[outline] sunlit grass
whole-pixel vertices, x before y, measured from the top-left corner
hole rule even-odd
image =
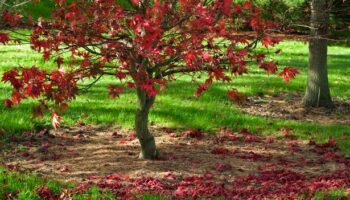
[[[14,193],[14,194],[18,192],[18,199],[40,199],[40,198],[35,192],[36,189],[43,186],[47,186],[49,188],[54,192],[59,194],[62,188],[62,184],[54,181],[49,180],[45,180],[32,175],[26,174],[21,174],[17,172],[6,171],[1,165],[0,167],[0,197],[5,197],[5,194]]]
[[[297,67],[301,72],[299,76],[286,85],[281,78],[274,75],[267,75],[262,71],[251,65],[249,74],[234,79],[232,83],[228,84],[219,83],[214,85],[210,90],[197,99],[192,95],[200,82],[192,82],[190,77],[183,76],[179,77],[177,82],[170,83],[166,91],[158,96],[150,116],[151,122],[161,126],[180,128],[197,128],[213,132],[219,127],[223,126],[238,130],[245,127],[258,134],[277,134],[280,127],[289,127],[300,137],[306,139],[312,138],[321,142],[331,137],[336,138],[344,153],[350,155],[350,140],[340,139],[344,136],[350,136],[350,125],[324,125],[316,123],[308,123],[252,116],[241,113],[237,105],[227,99],[225,92],[233,86],[248,95],[263,93],[267,94],[283,92],[294,92],[303,93],[306,81],[307,55],[307,43],[289,41],[280,44],[276,49],[280,48],[284,51],[279,55],[269,55],[279,61],[281,66]],[[63,122],[67,125],[72,125],[78,120],[93,124],[116,125],[128,128],[133,128],[134,114],[136,103],[136,95],[132,89],[127,89],[119,99],[109,99],[107,88],[108,84],[119,84],[115,79],[105,77],[97,85],[87,92],[82,92],[78,98],[70,104],[70,108],[63,116]],[[32,175],[6,171],[0,167],[0,190],[0,195],[19,192],[18,199],[38,199],[35,189],[45,185],[58,194],[62,188],[69,188],[74,186],[60,183],[50,180],[42,179]],[[329,51],[329,74],[332,96],[342,100],[348,100],[350,96],[349,84],[350,80],[350,48],[335,46],[330,46]],[[1,136],[5,141],[8,135],[50,125],[48,116],[42,120],[32,119],[31,112],[32,107],[36,102],[32,100],[28,100],[10,110],[0,103],[0,128],[5,130],[7,134]],[[19,45],[17,46],[0,46],[0,76],[5,71],[17,66],[30,67],[34,65],[42,67],[48,70],[56,68],[54,62],[44,62],[40,54],[33,53],[28,46]],[[96,186],[83,194],[75,195],[73,199],[97,199],[103,195],[107,199],[113,199],[112,194],[100,191]],[[322,199],[326,196],[336,197],[345,195],[342,189],[329,192],[321,192],[316,194],[315,199]],[[9,97],[11,89],[8,85],[0,82],[0,100]],[[160,196],[145,195],[142,199],[160,199]]]
[[[237,130],[243,128],[247,128],[259,134],[275,134],[282,127],[290,127],[302,138],[313,138],[317,140],[325,140],[329,137],[340,138],[345,135],[350,135],[350,125],[325,125],[314,123],[307,123],[276,119],[272,119],[253,116],[241,113],[238,107],[226,97],[226,91],[233,87],[248,95],[253,95],[259,93],[269,94],[283,92],[294,92],[303,93],[306,81],[307,55],[307,44],[300,42],[289,41],[280,44],[277,48],[283,49],[281,55],[269,55],[279,62],[281,66],[297,67],[301,71],[300,75],[289,83],[284,83],[282,79],[275,75],[268,75],[255,66],[251,66],[249,74],[235,78],[232,83],[219,83],[214,85],[198,99],[193,96],[194,92],[199,83],[191,81],[190,77],[182,76],[175,82],[170,83],[166,91],[158,95],[150,116],[150,120],[157,125],[180,128],[197,128],[209,131],[213,131],[222,126]],[[63,116],[63,122],[67,125],[72,125],[78,120],[94,124],[117,125],[129,128],[133,127],[136,96],[133,89],[129,89],[118,99],[109,99],[107,88],[108,84],[119,84],[114,78],[105,77],[91,90],[82,93],[77,99],[70,104],[70,108]],[[350,98],[350,92],[348,88],[350,81],[350,48],[335,46],[330,46],[329,51],[329,75],[332,95],[336,98],[346,100]],[[16,133],[26,130],[31,130],[38,126],[50,125],[48,118],[41,120],[33,120],[31,114],[31,108],[35,101],[27,100],[20,105],[9,109],[0,104],[0,127],[4,129],[9,133]],[[53,62],[44,62],[40,54],[33,53],[28,46],[1,46],[0,53],[0,75],[15,66],[29,66],[36,65],[50,70],[56,67]],[[0,83],[1,92],[0,99],[4,99],[10,96],[10,87],[4,83]],[[339,144],[343,147],[344,152],[350,153],[350,141],[338,140]],[[258,50],[264,51],[263,47]]]
[[[13,195],[11,199],[24,200],[41,200],[40,196],[36,192],[36,190],[42,187],[46,187],[50,189],[53,193],[59,197],[63,190],[64,189],[72,189],[75,185],[71,183],[64,183],[56,181],[50,179],[40,178],[35,174],[25,173],[21,173],[14,171],[7,171],[4,167],[0,166],[0,198],[2,199],[11,194]],[[73,199],[78,200],[92,199],[94,200],[103,199],[110,200],[115,199],[113,194],[107,190],[102,190],[97,187],[98,186],[94,186],[80,194],[72,194]]]

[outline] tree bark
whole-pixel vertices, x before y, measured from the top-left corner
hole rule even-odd
[[[331,97],[329,87],[327,67],[327,38],[329,18],[329,13],[331,6],[331,0],[312,0],[311,5],[311,29],[309,43],[309,62],[307,84],[306,92],[303,101],[304,107],[334,107]]]
[[[141,159],[154,159],[158,158],[159,155],[156,146],[154,137],[150,132],[148,128],[148,118],[149,112],[155,100],[155,97],[151,97],[142,89],[138,87],[137,86],[138,105],[137,112],[136,110],[135,125],[135,130],[141,146],[141,151],[139,155],[140,160]]]

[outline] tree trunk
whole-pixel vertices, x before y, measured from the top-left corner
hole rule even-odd
[[[311,30],[309,42],[309,66],[308,71],[307,86],[305,95],[303,101],[304,107],[334,107],[330,94],[328,79],[327,64],[327,37],[329,18],[329,12],[331,4],[331,0],[312,0],[311,5]]]
[[[136,112],[135,123],[135,130],[141,146],[141,151],[139,157],[141,159],[155,159],[159,156],[156,147],[155,140],[153,136],[150,132],[148,128],[148,116],[150,109],[153,104],[155,100],[155,97],[150,97],[145,91],[138,87],[137,89],[138,103],[138,107]]]

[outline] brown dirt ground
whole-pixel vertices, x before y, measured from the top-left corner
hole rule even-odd
[[[155,135],[158,147],[162,155],[160,160],[148,161],[138,159],[139,144],[133,135],[133,131],[115,127],[105,128],[94,126],[86,125],[60,129],[56,131],[42,131],[38,133],[24,133],[27,139],[21,142],[21,147],[16,143],[11,144],[12,148],[8,152],[3,152],[0,158],[6,165],[19,166],[23,169],[35,172],[39,175],[46,177],[51,177],[64,181],[83,182],[92,176],[101,176],[111,174],[119,174],[131,177],[138,177],[145,176],[159,178],[172,174],[178,176],[212,173],[217,181],[228,181],[238,176],[243,176],[256,173],[262,168],[267,169],[276,169],[287,166],[297,172],[312,176],[331,173],[340,168],[342,164],[331,160],[326,160],[320,155],[312,151],[312,147],[305,141],[294,140],[290,135],[284,137],[282,133],[280,138],[249,136],[245,137],[240,133],[233,133],[225,129],[220,130],[220,135],[232,135],[237,139],[231,140],[204,133],[204,137],[200,139],[196,138],[184,137],[181,131],[152,127],[152,131]],[[213,154],[212,149],[224,147],[230,150],[235,156],[224,154]]]
[[[268,95],[264,95],[248,97],[247,101],[242,105],[241,110],[246,113],[254,115],[273,118],[277,118],[307,122],[317,123],[324,124],[350,124],[350,100],[346,101],[334,100],[336,108],[332,110],[324,108],[312,108],[306,109],[301,105],[302,97],[299,93],[282,93],[269,96]]]

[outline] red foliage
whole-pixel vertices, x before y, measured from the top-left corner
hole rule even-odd
[[[296,196],[301,191],[305,191],[305,177],[295,172],[287,170],[272,170],[270,171],[263,171],[256,175],[251,175],[245,178],[239,178],[235,180],[232,184],[232,188],[237,188],[233,193],[235,199],[240,196],[242,198],[247,198],[256,199],[272,197],[279,198],[285,198],[287,197],[292,198]]]
[[[319,161],[324,162],[324,160],[332,160],[340,163],[347,162],[338,155],[335,152],[339,149],[334,138],[329,138],[327,142],[322,144],[317,144],[317,143],[313,141],[309,142],[309,145],[313,145],[315,147],[311,150],[314,152],[322,156],[323,158],[324,159]]]
[[[3,10],[2,12],[2,16],[1,18],[4,23],[10,26],[15,26],[19,24],[22,18],[22,16],[16,13],[12,13],[7,10]]]
[[[54,193],[51,189],[45,186],[44,186],[42,187],[41,187],[35,190],[35,191],[41,199],[46,200],[55,200],[60,198],[56,195]]]
[[[203,92],[209,89],[209,86],[213,83],[209,82],[206,81],[205,83],[201,83],[198,87],[195,93],[195,97],[198,97],[196,98],[200,97]]]
[[[112,85],[110,85],[109,88],[109,95],[112,99],[113,98],[119,97],[122,92],[123,92],[124,88],[123,86],[117,86],[119,87]]]
[[[294,152],[296,152],[301,151],[301,150],[296,140],[289,140],[288,143],[288,149]]]
[[[198,181],[195,181],[191,182],[181,182],[175,191],[175,195],[177,198],[181,198],[183,199],[187,197],[188,198],[196,198],[200,197],[202,198],[204,197],[209,198],[227,196],[228,192],[229,192],[225,186],[224,184],[217,184],[212,182]]]
[[[109,86],[109,93],[112,98],[118,97],[125,87],[132,88],[145,92],[148,98],[158,95],[166,86],[169,81],[175,81],[174,75],[180,73],[192,73],[195,80],[199,74],[207,73],[207,80],[199,86],[195,94],[198,97],[212,85],[214,81],[230,82],[233,76],[247,73],[246,61],[252,58],[256,58],[257,63],[269,73],[273,73],[277,70],[276,63],[265,61],[265,57],[254,53],[252,47],[259,41],[266,46],[271,46],[281,41],[267,33],[279,24],[262,18],[259,9],[249,1],[237,3],[228,0],[202,1],[174,0],[158,1],[148,4],[144,4],[137,0],[131,1],[133,9],[126,9],[115,0],[79,1],[57,0],[55,9],[50,20],[45,20],[41,18],[35,23],[31,17],[27,22],[22,22],[19,14],[3,11],[1,20],[3,26],[14,26],[22,23],[33,27],[30,41],[32,49],[41,53],[45,60],[55,59],[58,68],[50,71],[41,70],[36,67],[29,68],[15,68],[3,74],[2,81],[9,83],[13,88],[12,96],[5,101],[6,106],[10,107],[28,98],[40,99],[42,106],[34,111],[40,117],[45,109],[53,110],[48,105],[56,104],[54,108],[65,109],[70,101],[74,99],[78,93],[78,87],[83,87],[76,82],[91,79],[97,80],[85,87],[90,88],[103,76],[112,76],[121,82],[121,86]],[[72,65],[67,68],[63,69],[63,60],[60,56],[63,51],[69,51],[71,61],[82,60],[79,65]],[[246,98],[234,88],[227,94],[230,99],[240,103]],[[297,73],[291,69],[285,69],[281,76],[289,79]],[[237,34],[237,30],[243,28],[253,30],[253,35]],[[10,39],[7,34],[0,33],[0,43],[7,44]],[[217,41],[226,41],[230,44],[223,49]]]
[[[195,138],[200,139],[204,137],[204,135],[202,131],[201,130],[193,129],[191,130],[189,130],[182,133],[183,138],[184,137]]]
[[[121,140],[117,143],[122,144],[127,144],[129,142],[125,140]]]
[[[8,35],[9,34],[3,33],[0,32],[0,43],[5,44],[9,42],[10,40],[10,39]]]
[[[248,131],[248,129],[244,129],[246,128],[243,129],[239,132],[243,135],[242,138],[243,136],[243,141],[249,143],[257,142],[261,142],[263,140],[260,137],[253,134]]]
[[[295,68],[285,67],[281,73],[278,75],[280,76],[287,82],[289,82],[290,79],[295,78],[297,74],[301,74],[300,73],[298,70],[298,69]]]
[[[165,191],[170,188],[172,187],[170,186],[164,182],[150,177],[143,177],[145,178],[135,180],[131,185],[134,187],[134,190],[144,192],[150,192],[154,191],[159,192]]]
[[[231,183],[223,182],[215,182],[211,173],[181,177],[170,174],[171,178],[161,179],[157,179],[149,177],[141,177],[133,179],[119,175],[113,175],[97,177],[91,177],[90,179],[97,183],[98,187],[111,189],[114,194],[119,198],[126,199],[137,199],[137,194],[151,193],[152,194],[163,194],[171,197],[180,199],[191,198],[205,198],[222,197],[225,199],[273,199],[277,198],[288,199],[293,199],[304,194],[308,194],[308,198],[312,198],[316,191],[328,190],[337,188],[341,188],[350,184],[350,173],[349,168],[342,170],[338,170],[331,174],[316,176],[307,176],[291,170],[285,169],[278,169],[268,170],[263,168],[259,173],[242,177],[236,177]],[[222,163],[217,163],[213,168],[219,172],[230,170],[232,166]],[[79,186],[75,190],[82,192],[92,186],[92,182],[90,181]]]
[[[260,64],[260,68],[264,69],[268,74],[272,74],[276,73],[277,69],[278,69],[277,67],[277,63],[276,63],[272,61],[268,62],[263,62]]]
[[[313,153],[307,152],[294,157],[283,154],[273,156],[242,150],[230,150],[222,146],[219,146],[213,149],[212,153],[220,155],[228,155],[251,162],[257,162],[250,165],[256,166],[259,164],[256,172],[237,177],[235,172],[244,170],[248,172],[245,168],[239,168],[241,164],[242,160],[236,164],[220,160],[221,156],[214,156],[218,159],[214,165],[209,165],[206,171],[200,174],[187,175],[183,175],[169,171],[159,178],[143,176],[132,178],[122,174],[112,174],[101,176],[91,176],[85,183],[78,186],[70,192],[81,193],[87,190],[94,185],[104,189],[110,189],[117,199],[139,199],[142,194],[161,194],[166,196],[170,199],[193,199],[200,198],[212,199],[215,197],[222,197],[222,199],[294,199],[298,198],[313,199],[315,192],[343,188],[347,189],[350,184],[350,160],[338,154],[335,140],[331,138],[326,142],[320,145],[315,142],[311,142],[311,151],[316,151],[319,155],[311,157],[300,157],[300,155],[312,155]],[[310,173],[307,168],[319,164],[320,160],[327,165],[330,164],[337,167],[329,171]],[[48,188],[44,187],[36,191],[41,198],[48,199],[54,195]],[[290,146],[298,145],[298,141],[294,140],[289,140],[292,142],[284,143],[277,143],[273,148],[281,149]],[[221,129],[223,135],[233,135],[233,133],[227,129]],[[242,136],[252,134],[246,129],[241,129]],[[43,142],[41,146],[48,148],[53,143]],[[202,160],[193,160],[192,158],[191,163],[204,164]],[[172,162],[173,159],[164,159],[156,162]],[[164,132],[172,132],[172,130],[164,128]],[[277,144],[285,144],[286,146],[279,148]],[[268,140],[260,137],[261,142]],[[247,145],[243,148],[247,148],[251,145]],[[130,139],[134,138],[131,134]],[[29,136],[29,133],[23,134]],[[320,159],[314,160],[315,157]]]
[[[227,93],[227,97],[228,96],[230,100],[234,101],[238,104],[240,105],[241,104],[246,100],[246,97],[241,93],[239,93],[237,89],[233,89]]]
[[[259,142],[262,140],[257,136],[249,134],[245,134],[243,137],[245,142],[250,143],[255,142]]]
[[[238,141],[239,137],[236,135],[231,134],[227,134],[225,135],[216,137],[215,141],[218,143],[222,143],[226,141],[232,141],[230,142]]]
[[[220,161],[209,167],[207,172],[201,174],[189,175],[178,175],[170,170],[158,178],[140,176],[135,178],[131,178],[126,175],[120,174],[113,174],[102,176],[92,176],[88,178],[87,182],[76,187],[72,192],[81,193],[87,190],[95,184],[102,189],[110,189],[118,199],[139,199],[141,194],[162,194],[172,199],[188,199],[221,197],[224,199],[293,199],[303,197],[307,199],[313,199],[315,192],[340,188],[348,188],[350,184],[350,161],[339,154],[333,149],[336,148],[334,139],[330,138],[326,143],[320,144],[315,144],[311,147],[316,147],[325,149],[319,157],[326,163],[340,162],[339,166],[332,171],[313,174],[302,172],[300,166],[317,164],[317,161],[311,161],[307,158],[294,159],[285,155],[269,156],[247,151],[231,151],[228,149],[220,146],[213,149],[213,153],[223,155],[229,154],[238,158],[247,160],[251,162],[263,162],[255,173],[242,176],[225,176],[231,172],[235,172],[237,166],[232,163],[228,163]],[[51,194],[45,188],[41,190],[43,194]],[[240,133],[249,134],[247,129],[243,129]],[[228,129],[222,130],[229,135],[232,134]],[[163,160],[160,162],[172,162],[167,160]],[[171,132],[171,130],[164,129],[164,131]],[[262,138],[262,142],[267,140]],[[43,144],[43,146],[48,146],[48,144]],[[200,162],[192,160],[191,162]],[[252,163],[253,166],[258,163]]]
[[[262,43],[265,47],[273,46],[281,41],[282,41],[282,39],[277,37],[273,37],[269,35],[267,35],[267,36],[263,38]]]
[[[213,154],[218,154],[225,155],[230,154],[230,150],[224,147],[218,147],[214,148],[211,152]]]
[[[6,169],[7,169],[11,171],[19,171],[20,170],[20,166],[17,164],[13,165],[9,164],[10,165],[5,165]]]

